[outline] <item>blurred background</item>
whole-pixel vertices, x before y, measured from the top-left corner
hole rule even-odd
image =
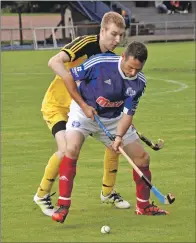
[[[196,2],[192,1],[123,1],[119,2],[113,1],[47,1],[1,1],[1,50],[28,49],[53,49],[61,47],[76,37],[82,35],[99,33],[100,23],[103,15],[109,11],[115,11],[121,14],[125,18],[126,24],[126,33],[124,45],[131,40],[136,40],[146,42],[156,42],[179,41],[195,40],[196,27],[195,18],[196,6]]]

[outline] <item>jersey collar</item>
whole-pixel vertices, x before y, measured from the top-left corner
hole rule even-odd
[[[122,71],[120,66],[122,59],[122,57],[120,57],[118,63],[118,70],[123,79],[131,80],[135,80],[137,78],[137,74],[133,77],[130,78],[124,75],[123,71]]]

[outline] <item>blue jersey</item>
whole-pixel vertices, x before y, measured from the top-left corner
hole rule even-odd
[[[80,93],[83,98],[87,104],[95,108],[100,116],[106,118],[114,118],[120,115],[122,111],[129,115],[134,115],[140,98],[145,90],[146,84],[146,80],[142,72],[137,73],[136,77],[130,78],[126,77],[122,71],[120,67],[121,57],[114,54],[100,54],[94,56],[85,62],[80,66],[69,69],[75,81],[80,80],[81,82],[79,88]]]

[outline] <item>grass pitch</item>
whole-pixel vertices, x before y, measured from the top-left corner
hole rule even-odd
[[[151,168],[154,184],[164,193],[172,192],[176,197],[176,203],[166,206],[161,204],[152,196],[156,203],[169,211],[170,215],[166,217],[152,217],[138,216],[134,215],[135,203],[135,187],[132,177],[132,170],[127,161],[121,157],[119,170],[117,178],[116,189],[124,198],[132,203],[132,208],[124,210],[116,209],[110,205],[100,204],[100,193],[103,170],[103,155],[104,147],[96,141],[90,138],[86,142],[81,153],[73,192],[72,203],[69,216],[63,225],[53,222],[50,218],[43,215],[33,202],[33,198],[42,177],[47,161],[56,149],[54,140],[42,118],[40,107],[45,92],[54,76],[47,66],[47,61],[57,51],[46,51],[2,52],[2,132],[1,203],[2,242],[195,242],[195,47],[193,42],[188,43],[178,43],[148,44],[149,57],[144,69],[148,82],[145,95],[141,99],[134,123],[137,129],[155,142],[159,138],[165,139],[165,147],[157,152],[146,147],[151,156]],[[103,225],[109,225],[112,233],[103,235],[99,231]],[[58,182],[52,190],[58,192]],[[120,54],[124,50],[120,48],[116,51]],[[52,201],[56,204],[57,194]]]

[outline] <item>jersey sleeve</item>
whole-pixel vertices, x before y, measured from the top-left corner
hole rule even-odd
[[[97,42],[97,35],[91,35],[87,36],[84,36],[78,37],[75,39],[70,43],[64,46],[61,50],[62,51],[66,52],[69,57],[71,62],[74,61],[79,58],[85,55],[89,58],[93,53],[95,51],[94,49]]]
[[[74,80],[75,81],[79,80],[81,81],[86,80],[84,81],[90,80],[92,75],[92,71],[93,67],[89,67],[87,70],[83,64],[81,65],[70,69],[70,72]]]
[[[129,97],[125,100],[123,112],[124,113],[128,115],[132,115],[132,117],[135,113],[137,109],[139,102],[139,101],[141,97],[144,93],[145,91],[145,87],[147,86],[144,86],[143,90],[140,91],[136,93],[136,95],[132,97]]]

